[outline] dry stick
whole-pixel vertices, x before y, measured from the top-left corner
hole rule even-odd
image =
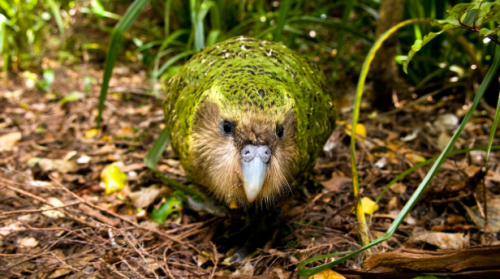
[[[56,253],[51,252],[50,254],[54,257],[65,267],[69,269],[78,274],[83,274],[81,273],[88,275],[92,275],[92,273],[86,272],[82,270],[79,270],[71,266],[66,263],[56,255],[54,254]]]
[[[107,265],[102,258],[100,258],[101,264],[104,264],[105,266],[109,266],[109,270],[110,268],[112,272],[117,274],[124,278],[129,279],[129,277],[123,274],[117,270],[116,269],[113,265]]]
[[[181,244],[185,245],[186,243],[182,241],[177,239],[177,238],[166,234],[158,230],[150,228],[144,227],[132,221],[117,214],[100,207],[93,204],[85,200],[69,190],[58,181],[54,178],[51,176],[49,176],[53,182],[59,186],[65,191],[83,203],[95,209],[99,210],[134,226],[139,229],[140,229],[155,233],[168,239],[178,243]]]
[[[6,184],[6,188],[7,188],[21,194],[44,203],[52,207],[54,206],[49,203],[49,202],[42,198],[20,189],[7,185]],[[96,229],[99,227],[95,225],[85,221],[70,213],[63,209],[58,209],[64,214],[71,219],[86,226]],[[54,209],[47,209],[47,211],[52,210]]]
[[[121,258],[122,262],[124,262],[129,268],[132,272],[141,278],[147,279],[146,278],[136,271],[124,258]]]
[[[82,201],[78,201],[76,202],[70,203],[55,207],[53,206],[52,205],[52,209],[40,209],[26,210],[22,210],[8,211],[8,212],[0,210],[0,214],[5,215],[21,214],[30,213],[37,213],[51,210],[55,210],[80,204],[81,202]]]
[[[218,261],[217,252],[216,246],[210,241],[210,243],[213,249],[214,255],[213,264],[214,262],[214,267],[209,277],[209,279],[211,279],[215,276],[215,272],[217,268]]]
[[[169,249],[171,245],[169,243],[169,246],[165,248],[163,255],[163,258],[166,270],[168,275],[173,279],[175,279],[175,278],[172,273],[171,273],[169,268],[168,265],[167,257],[166,253],[168,249]]]
[[[133,248],[139,256],[143,259],[146,264],[148,262],[144,256],[143,252],[139,251],[136,246],[129,237],[129,233],[127,232],[126,231],[123,235],[126,240],[129,244],[129,245],[133,247]],[[155,276],[155,278],[159,279],[159,278],[155,271],[152,269]]]

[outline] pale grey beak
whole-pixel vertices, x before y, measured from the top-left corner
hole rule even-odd
[[[241,151],[242,171],[244,185],[243,185],[248,202],[253,202],[260,192],[262,188],[265,179],[267,167],[267,163],[269,162],[271,154],[271,150],[266,146],[261,145],[257,146],[249,144],[244,147]]]

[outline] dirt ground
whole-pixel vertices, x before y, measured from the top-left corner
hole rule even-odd
[[[352,100],[348,97],[339,97],[339,122],[308,182],[296,188],[293,197],[283,204],[284,214],[274,238],[248,260],[242,263],[228,264],[227,259],[236,247],[225,247],[220,237],[244,223],[241,218],[222,218],[193,211],[186,205],[160,225],[150,219],[152,210],[158,207],[175,191],[151,173],[143,162],[144,157],[163,127],[161,96],[150,96],[146,90],[149,80],[144,72],[138,72],[124,66],[116,68],[103,115],[103,128],[99,131],[94,130],[102,71],[92,66],[84,65],[70,69],[54,66],[56,79],[50,93],[44,92],[20,74],[12,74],[8,84],[0,87],[0,268],[3,278],[246,278],[254,274],[264,278],[298,278],[296,268],[298,263],[314,255],[360,249],[357,222],[351,211],[355,200],[352,194],[349,146],[349,135],[344,131],[352,112]],[[500,190],[499,153],[494,150],[488,163],[484,164],[486,152],[479,150],[451,157],[446,161],[416,206],[391,239],[371,251],[375,254],[394,251],[421,251],[421,257],[428,258],[441,250],[499,246],[498,233],[500,229]],[[391,180],[414,165],[438,155],[457,128],[470,103],[471,94],[462,88],[438,100],[432,98],[443,90],[429,91],[429,95],[409,100],[400,100],[398,108],[383,114],[373,115],[369,103],[364,103],[360,122],[367,132],[357,139],[357,161],[362,191],[360,196],[375,200]],[[395,184],[382,196],[369,224],[372,239],[382,236],[425,176],[429,165],[413,172]],[[494,114],[483,105],[468,123],[456,147],[462,149],[487,145]],[[127,175],[127,184],[121,192],[105,194],[101,175],[102,169],[113,163]],[[168,146],[157,167],[165,176],[187,184],[182,168],[175,154]],[[367,271],[369,267],[361,265],[365,258],[358,256],[345,263],[337,272]],[[453,269],[428,268],[426,272],[467,272],[472,267],[464,264]],[[386,267],[385,272],[424,272],[400,266]],[[63,103],[63,97],[73,92],[79,98]],[[86,92],[84,79],[93,78],[90,90]],[[58,210],[47,211],[51,204]],[[486,214],[488,219],[486,230],[484,220]],[[353,91],[339,95],[351,96]],[[314,265],[327,262],[329,258]]]

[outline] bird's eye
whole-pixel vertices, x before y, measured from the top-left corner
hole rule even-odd
[[[232,123],[228,121],[223,121],[222,124],[222,132],[225,134],[233,134],[234,132],[234,127],[233,123]]]
[[[281,126],[277,126],[276,131],[276,135],[277,133],[278,138],[282,139],[284,134],[284,130],[283,126],[279,125]]]

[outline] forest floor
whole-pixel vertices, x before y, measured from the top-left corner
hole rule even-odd
[[[150,215],[175,191],[151,173],[143,162],[144,157],[163,127],[161,98],[147,94],[148,77],[123,66],[115,69],[104,111],[102,130],[94,130],[102,71],[89,66],[66,68],[54,64],[55,79],[50,93],[37,89],[30,79],[12,74],[7,86],[0,87],[0,269],[6,278],[244,278],[259,274],[261,278],[298,278],[296,265],[311,256],[359,249],[357,222],[352,210],[354,204],[346,123],[350,121],[353,100],[340,99],[338,124],[307,183],[296,188],[294,196],[283,204],[284,214],[274,238],[246,262],[229,264],[227,260],[236,247],[226,247],[219,237],[239,227],[244,220],[217,217],[193,211],[186,204],[161,224],[152,221]],[[400,277],[427,274],[471,276],[474,264],[465,260],[477,256],[484,269],[500,268],[490,262],[500,254],[497,234],[500,229],[500,153],[494,151],[483,173],[486,151],[479,150],[451,157],[446,161],[413,210],[391,238],[371,251],[376,255],[370,258],[355,257],[334,270],[348,277],[371,274]],[[360,196],[375,200],[390,180],[416,164],[440,154],[468,108],[464,92],[457,92],[458,99],[447,97],[436,102],[430,96],[400,104],[401,108],[374,116],[369,104],[364,104],[360,122],[367,134],[357,139],[357,161],[362,191]],[[380,200],[378,209],[369,220],[371,239],[382,236],[425,176],[431,165],[418,169],[390,187]],[[487,145],[494,114],[483,106],[468,123],[456,147],[462,149]],[[105,194],[101,173],[111,163],[128,176],[123,191]],[[157,167],[165,176],[187,184],[182,166],[168,146]],[[87,95],[85,87],[85,77],[94,78]],[[486,211],[489,225],[483,230]],[[62,99],[72,92],[73,100]],[[58,210],[47,211],[51,204]],[[328,258],[313,265],[333,260]]]

